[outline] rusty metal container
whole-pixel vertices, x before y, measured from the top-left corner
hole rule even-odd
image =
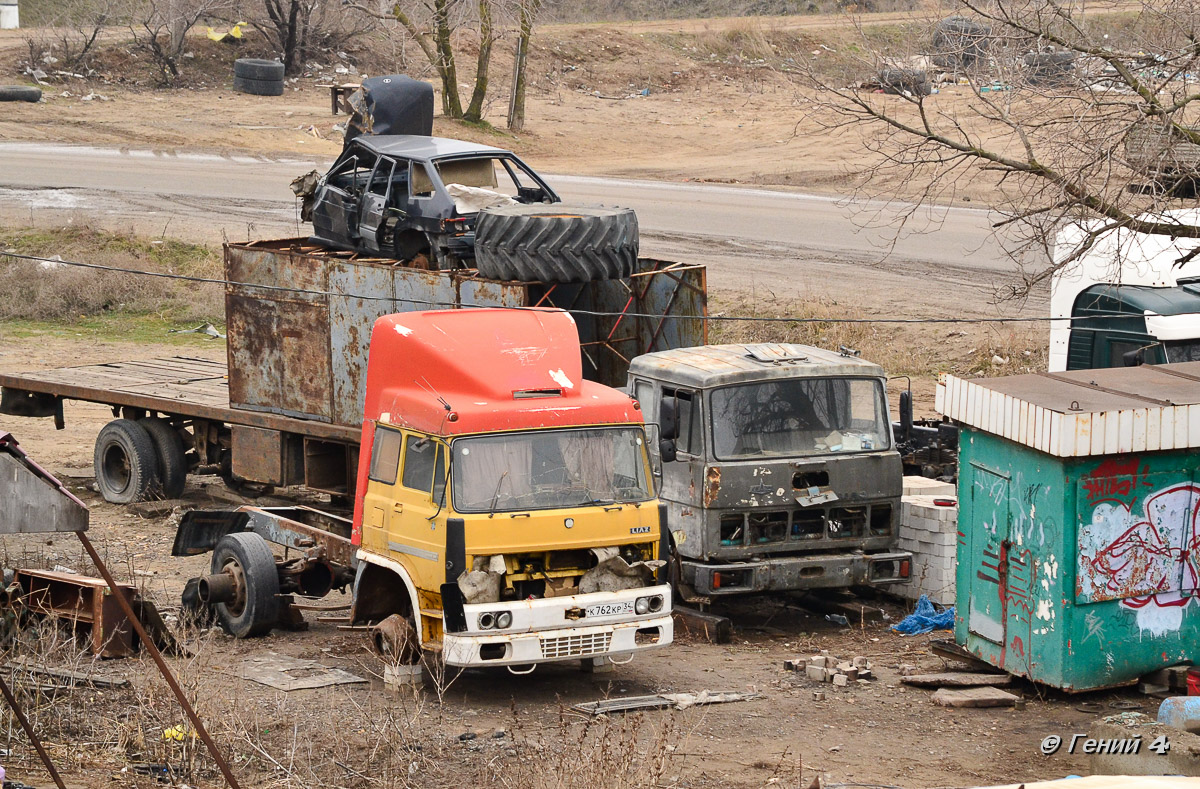
[[[705,344],[707,336],[706,268],[643,258],[631,278],[566,285],[486,280],[473,270],[425,271],[401,266],[395,261],[330,250],[300,238],[225,245],[225,264],[230,406],[344,425],[361,424],[371,329],[378,316],[407,311],[474,307],[557,307],[571,311],[579,327],[585,378],[613,386],[624,386],[630,358],[648,352]]]

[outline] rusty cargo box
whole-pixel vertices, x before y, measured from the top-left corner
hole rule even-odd
[[[557,307],[572,311],[580,331],[585,377],[608,385],[624,386],[629,359],[647,352],[705,344],[707,299],[705,267],[643,258],[632,278],[567,285],[500,281],[481,279],[474,270],[424,271],[399,265],[396,261],[331,250],[298,238],[225,245],[225,262],[230,406],[345,425],[361,424],[369,339],[374,321],[382,315],[406,311],[480,306]]]

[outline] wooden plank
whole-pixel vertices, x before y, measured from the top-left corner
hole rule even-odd
[[[729,618],[678,605],[674,605],[672,612],[678,625],[690,632],[700,636],[712,643],[717,644],[731,643],[732,637],[732,623]]]
[[[1009,674],[957,672],[946,672],[942,673],[911,675],[902,677],[901,682],[906,684],[929,687],[964,687],[1006,685],[1011,683],[1013,677]]]
[[[46,676],[69,681],[73,684],[84,684],[101,689],[123,688],[129,685],[129,680],[121,678],[113,679],[108,679],[76,671],[46,667],[35,664],[27,659],[23,658],[5,664],[6,669],[23,671],[36,675]]]
[[[838,600],[812,595],[808,595],[797,601],[799,605],[824,615],[833,614],[844,616],[851,627],[882,622],[885,613],[882,608],[853,600]]]
[[[992,665],[972,654],[952,640],[948,639],[936,639],[929,642],[930,649],[935,655],[944,659],[953,660],[965,663],[973,667],[985,670],[990,670],[994,668]]]
[[[991,687],[976,687],[957,690],[942,688],[932,695],[934,703],[941,706],[961,708],[966,707],[972,708],[985,707],[1004,707],[1013,706],[1018,700],[1019,696]]]

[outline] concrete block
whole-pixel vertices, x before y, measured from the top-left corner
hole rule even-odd
[[[817,655],[809,658],[809,665],[813,667],[825,668],[829,659],[824,655]]]
[[[848,675],[844,674],[838,674],[833,676],[832,681],[835,686],[840,687],[846,687],[849,682]]]
[[[826,681],[826,670],[825,668],[810,664],[806,670],[806,675],[808,679],[820,682]]]
[[[902,493],[904,497],[922,495],[941,497],[953,497],[957,493],[955,484],[918,476],[904,476],[903,481]]]
[[[386,687],[395,690],[422,685],[422,668],[421,664],[409,665],[395,665],[385,664],[383,680]]]

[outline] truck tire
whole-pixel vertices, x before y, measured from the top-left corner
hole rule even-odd
[[[145,428],[134,420],[118,419],[110,422],[102,429],[97,437],[94,454],[94,467],[98,490],[105,500],[111,503],[125,504],[145,500],[147,494],[159,484],[159,467],[153,441]]]
[[[186,452],[183,440],[179,433],[165,418],[149,418],[138,421],[149,434],[154,446],[159,468],[159,484],[156,491],[162,498],[171,499],[178,498],[183,492],[186,484],[187,468]]]
[[[392,614],[376,625],[372,627],[370,632],[372,649],[389,665],[412,665],[419,661],[421,654],[418,634],[411,617],[398,614]]]
[[[281,96],[284,91],[284,84],[282,80],[257,80],[235,76],[233,80],[234,90],[241,93],[264,96]]]
[[[278,61],[256,58],[241,58],[234,61],[234,76],[256,81],[273,82],[278,82],[283,80],[285,73],[284,63]]]
[[[41,88],[32,86],[0,86],[0,102],[13,101],[21,101],[35,103],[41,100],[42,94]]]
[[[635,271],[639,243],[637,218],[632,209],[571,207],[558,204],[504,206],[480,210],[476,224],[475,255],[480,276],[496,279],[553,283],[566,283],[629,277]]]
[[[229,573],[235,578],[235,599],[228,603],[218,603],[213,606],[218,621],[225,632],[239,639],[264,635],[272,629],[279,617],[278,595],[280,590],[278,572],[273,553],[264,539],[254,532],[238,532],[228,534],[219,541],[213,552],[211,570],[212,574]]]

